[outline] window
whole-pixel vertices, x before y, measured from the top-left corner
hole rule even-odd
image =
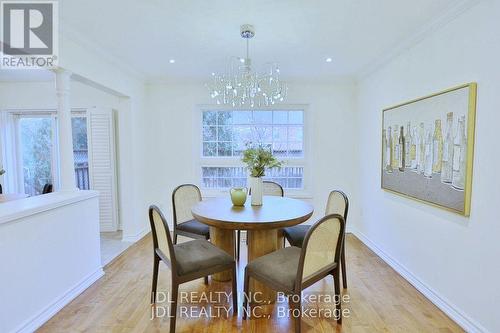
[[[304,110],[291,110],[202,110],[201,151],[201,184],[204,189],[225,189],[237,186],[246,186],[247,172],[240,159],[247,144],[261,144],[270,149],[276,157],[285,162],[284,168],[268,170],[265,179],[275,181],[287,189],[302,190],[304,186]]]
[[[27,116],[19,119],[18,125],[20,148],[19,150],[22,169],[23,187],[25,193],[29,195],[36,195],[41,194],[45,184],[49,183],[53,183],[53,158],[52,149],[53,145],[52,124],[52,120],[50,116]]]
[[[247,171],[245,167],[202,167],[202,183],[204,188],[221,188],[242,187],[247,185]],[[280,169],[274,169],[267,172],[264,178],[281,184],[284,188],[293,189],[302,189],[303,173],[303,167],[284,167]]]
[[[87,118],[85,116],[79,115],[72,117],[72,125],[73,147],[75,171],[75,178],[77,187],[81,190],[90,190],[89,175],[88,150]]]
[[[57,118],[57,112],[53,110],[0,110],[0,163],[7,172],[2,179],[6,194],[24,192],[30,195],[40,194],[45,183],[52,183],[57,190],[59,186],[59,168]],[[107,108],[100,108],[94,107],[87,110],[83,109],[73,109],[71,122],[73,138],[73,152],[76,184],[78,188],[85,190],[91,188],[99,192],[100,220],[101,231],[116,231],[119,226],[118,214],[115,148],[113,109]]]
[[[57,187],[58,183],[57,124],[56,112],[51,110],[12,110],[3,112],[3,120],[2,129],[12,128],[14,134],[12,138],[4,130],[0,141],[8,141],[3,147],[4,160],[10,170],[8,175],[11,192],[23,192],[31,196],[41,194],[45,184],[50,183]],[[87,136],[87,120],[85,111],[73,111],[72,123],[75,164],[75,176],[77,187],[83,190],[89,189],[88,149]]]

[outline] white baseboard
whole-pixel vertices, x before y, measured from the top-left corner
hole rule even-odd
[[[100,266],[96,271],[92,273],[83,279],[72,288],[39,313],[26,321],[25,323],[21,325],[15,330],[12,332],[29,333],[33,332],[45,323],[64,307],[105,274]]]
[[[350,231],[368,247],[405,279],[441,310],[466,331],[470,333],[488,333],[488,331],[481,325],[467,315],[451,302],[424,283],[404,266],[385,252],[365,235],[351,226]]]
[[[134,243],[140,240],[141,239],[151,231],[147,228],[145,228],[138,233],[136,234],[127,234],[122,236],[122,241],[126,242],[130,242]]]

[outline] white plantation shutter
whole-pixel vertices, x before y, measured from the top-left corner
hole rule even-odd
[[[87,111],[88,126],[89,152],[90,189],[99,191],[100,221],[100,232],[116,231],[118,227],[117,198],[116,182],[114,126],[113,113],[113,109],[100,109],[94,108]]]

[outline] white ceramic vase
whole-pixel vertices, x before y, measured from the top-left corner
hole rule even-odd
[[[254,177],[250,176],[249,178],[250,182],[251,194],[251,205],[258,206],[262,205],[263,201],[263,181],[261,177]]]

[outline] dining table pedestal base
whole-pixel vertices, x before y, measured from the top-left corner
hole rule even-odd
[[[223,229],[214,227],[210,227],[210,239],[213,244],[226,252],[234,258],[235,254],[235,243],[234,230],[228,229]],[[213,274],[211,278],[216,281],[223,282],[232,280],[232,274],[231,270],[230,270],[219,273]]]
[[[278,229],[263,229],[261,230],[248,230],[248,260],[249,264],[253,260],[264,255],[274,252],[278,249]],[[269,313],[273,308],[272,304],[276,303],[276,292],[262,283],[251,278],[250,279],[249,291],[252,296],[251,303],[250,301],[252,307],[259,306],[262,313]]]
[[[234,257],[235,241],[235,230],[247,230],[248,242],[248,263],[260,257],[276,251],[283,246],[284,239],[280,229],[297,225],[309,219],[313,213],[313,207],[308,203],[296,199],[278,196],[264,196],[262,206],[252,206],[249,202],[242,206],[234,206],[229,195],[201,201],[192,207],[191,211],[194,218],[210,227],[210,239],[213,244]],[[248,302],[258,310],[262,310],[267,314],[274,309],[277,298],[277,293],[264,284],[250,277],[249,292],[254,292],[244,297],[251,297]],[[213,279],[219,281],[231,281],[230,271],[212,275]]]

